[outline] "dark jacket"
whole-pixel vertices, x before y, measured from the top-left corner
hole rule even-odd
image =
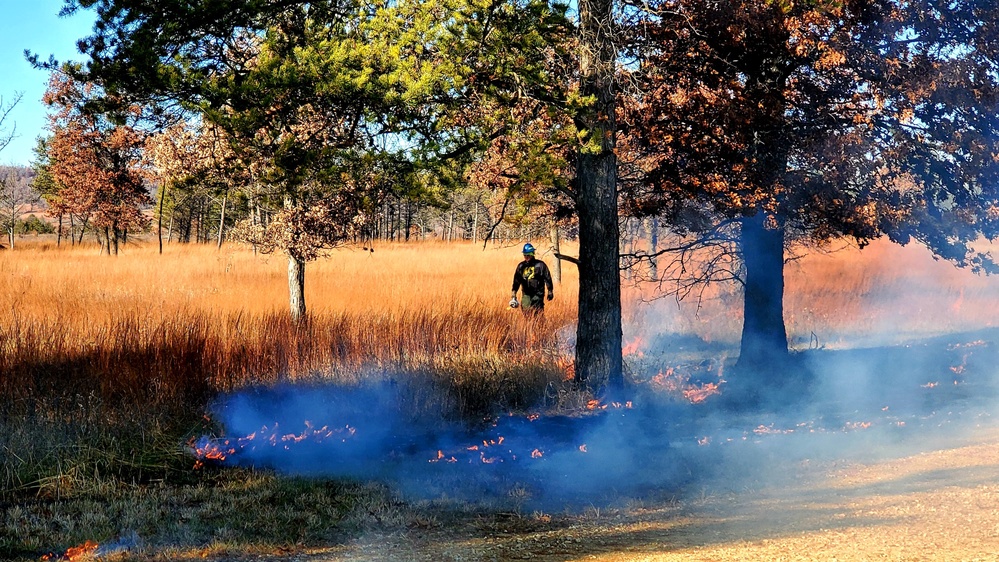
[[[520,262],[516,269],[513,280],[512,291],[515,292],[519,289],[522,289],[523,294],[529,296],[543,297],[545,294],[545,286],[549,294],[553,294],[553,283],[550,271],[545,263],[542,261],[532,258],[531,260],[525,260]]]

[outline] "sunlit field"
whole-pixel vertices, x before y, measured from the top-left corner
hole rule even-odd
[[[8,297],[0,317],[4,332],[3,361],[13,370],[26,363],[68,363],[85,356],[88,362],[101,362],[110,376],[139,364],[121,364],[119,353],[154,355],[142,358],[143,379],[160,369],[193,371],[214,390],[224,390],[246,384],[312,376],[355,377],[376,367],[403,369],[442,367],[450,363],[500,358],[510,365],[557,344],[543,331],[525,321],[520,313],[507,307],[512,271],[520,257],[517,248],[379,244],[372,250],[343,249],[307,266],[306,295],[311,321],[299,327],[288,321],[287,259],[280,255],[257,255],[243,246],[168,246],[161,256],[153,244],[131,245],[118,257],[101,256],[92,246],[57,249],[47,243],[19,245],[18,251],[0,254],[0,291]],[[575,301],[575,271],[566,267],[564,283],[555,290],[558,296],[547,308],[545,323],[556,328],[573,322]]]

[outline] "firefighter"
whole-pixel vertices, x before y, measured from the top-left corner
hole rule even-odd
[[[528,243],[523,246],[523,261],[519,263],[514,274],[510,307],[515,309],[520,305],[525,316],[535,316],[543,312],[547,287],[547,300],[553,300],[553,284],[550,271],[545,263],[535,258],[535,249],[532,244]],[[522,291],[522,298],[518,304],[517,296],[518,289]]]

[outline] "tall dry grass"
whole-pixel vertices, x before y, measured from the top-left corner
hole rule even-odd
[[[24,241],[0,255],[0,441],[5,460],[0,478],[4,490],[65,490],[87,480],[66,475],[95,473],[140,481],[178,477],[189,465],[176,443],[185,435],[204,430],[202,414],[214,395],[242,387],[292,381],[320,381],[343,385],[387,381],[405,387],[409,414],[431,418],[475,418],[503,409],[531,407],[554,394],[564,396],[565,348],[575,317],[577,270],[568,264],[542,325],[533,324],[506,306],[513,269],[520,258],[518,247],[423,243],[376,245],[374,251],[342,249],[308,266],[306,292],[310,321],[299,325],[289,322],[285,258],[255,254],[242,246],[168,245],[162,256],[153,244],[128,245],[116,258],[101,254],[96,246],[56,248],[52,241]],[[999,285],[994,278],[980,277],[933,259],[925,249],[878,242],[867,248],[811,255],[788,265],[785,310],[793,347],[875,345],[912,337],[993,326],[999,310]],[[741,297],[735,288],[711,287],[702,301],[640,303],[635,291],[626,292],[625,343],[635,336],[678,335],[735,349],[741,327]]]
[[[80,439],[106,458],[76,455],[77,464],[133,478],[160,478],[183,460],[177,454],[179,435],[200,430],[199,418],[216,394],[251,385],[264,385],[287,381],[320,381],[344,385],[388,380],[407,387],[411,416],[479,417],[500,408],[526,408],[544,398],[546,389],[562,384],[565,363],[558,335],[575,319],[575,271],[568,267],[542,322],[531,322],[507,306],[513,270],[520,257],[518,248],[453,244],[378,244],[373,252],[345,248],[308,265],[306,287],[309,320],[299,325],[289,321],[286,260],[280,256],[256,255],[246,247],[168,246],[160,256],[155,245],[130,245],[117,257],[102,256],[95,247],[57,248],[49,242],[22,243],[0,257],[0,394],[5,452],[21,451],[18,462],[4,463],[3,488],[40,488],[52,477],[59,486],[69,452],[79,453]],[[157,441],[160,458],[137,458],[135,440]]]

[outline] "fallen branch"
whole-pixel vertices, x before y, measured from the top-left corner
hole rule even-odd
[[[579,259],[575,257],[569,256],[557,252],[553,254],[557,259],[569,262],[575,264],[578,268],[579,264]]]

